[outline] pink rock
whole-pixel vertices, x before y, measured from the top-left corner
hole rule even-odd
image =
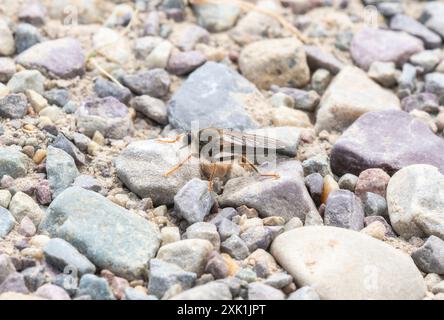
[[[355,188],[355,192],[358,197],[363,196],[367,192],[371,192],[380,195],[385,198],[386,194],[386,190],[390,177],[388,174],[381,169],[376,168],[374,169],[368,169],[362,172],[359,176],[358,181]]]
[[[46,284],[37,289],[35,293],[37,296],[51,300],[71,300],[70,297],[66,291],[62,288],[58,286],[50,284]]]
[[[25,216],[20,223],[19,230],[18,228],[18,233],[26,237],[32,237],[36,232],[36,227],[29,217]]]

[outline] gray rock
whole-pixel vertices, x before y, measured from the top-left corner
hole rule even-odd
[[[75,186],[80,187],[84,189],[100,193],[102,189],[102,187],[98,180],[91,176],[87,175],[79,175],[75,180],[73,184],[71,185]]]
[[[253,282],[248,285],[248,300],[284,300],[285,296],[283,292],[277,289],[265,284],[257,282]]]
[[[223,218],[219,223],[217,226],[218,231],[220,236],[220,241],[224,241],[233,235],[239,235],[240,233],[240,227],[229,219]]]
[[[430,49],[439,48],[442,43],[440,36],[426,27],[422,24],[411,17],[403,14],[396,14],[390,21],[390,28],[394,30],[404,31],[423,40],[425,47]]]
[[[8,235],[10,231],[14,228],[16,222],[14,218],[10,212],[6,209],[2,207],[0,207],[0,238],[2,238]]]
[[[408,63],[405,63],[402,68],[402,72],[398,79],[398,97],[403,98],[410,95],[415,91],[417,84],[416,78],[417,76],[417,71],[416,67]]]
[[[28,69],[36,69],[50,77],[68,79],[83,75],[85,71],[85,56],[78,40],[71,38],[63,38],[55,40],[47,41],[37,44],[20,54],[16,59],[17,63],[22,65]]]
[[[129,89],[125,87],[121,87],[115,83],[104,79],[100,77],[94,81],[94,90],[98,97],[101,98],[109,97],[110,96],[115,98],[124,104],[128,104],[131,98],[131,93]]]
[[[49,184],[50,188],[53,192],[53,198],[57,197],[57,196],[72,184],[79,173],[74,160],[70,155],[61,149],[50,146],[47,149],[46,165],[47,177]]]
[[[90,296],[92,300],[116,300],[109,285],[108,284],[107,280],[104,279],[91,274],[85,274],[80,280],[79,286],[79,290],[77,296],[88,295]]]
[[[337,190],[330,193],[326,203],[326,206],[324,214],[324,221],[325,225],[333,226],[343,228],[359,231],[364,227],[364,211],[362,205],[361,200],[351,192],[347,190]]]
[[[331,166],[334,173],[339,176],[349,172],[358,175],[363,171],[370,168],[381,168],[390,175],[408,165],[419,163],[435,165],[444,173],[444,161],[435,151],[444,148],[444,141],[433,133],[425,124],[402,111],[393,111],[369,112],[357,120],[334,144],[331,154]],[[384,139],[375,139],[375,137],[384,137]]]
[[[47,15],[47,11],[45,7],[39,2],[36,2],[32,1],[27,3],[25,4],[27,5],[22,6],[19,13],[18,17],[20,22],[21,21],[26,22],[36,26],[41,26],[45,23],[45,19]]]
[[[398,2],[383,2],[377,4],[377,8],[380,13],[385,17],[389,18],[395,16],[395,15],[403,13],[404,11],[402,4]]]
[[[153,224],[139,217],[116,205],[97,193],[72,186],[59,195],[51,204],[43,221],[40,226],[40,231],[48,233],[52,237],[58,237],[67,241],[83,254],[100,269],[107,269],[119,276],[129,279],[138,278],[146,274],[147,262],[155,255],[160,244],[160,234]]]
[[[65,89],[60,89],[57,88],[46,91],[45,90],[44,97],[46,99],[50,105],[55,105],[61,107],[63,107],[68,103],[69,99],[69,91]]]
[[[51,283],[58,286],[62,288],[72,297],[77,293],[78,289],[79,280],[76,274],[68,274],[62,273],[57,275],[52,279]]]
[[[4,280],[8,278],[8,276],[16,272],[16,270],[13,263],[11,259],[8,255],[4,254],[0,254],[0,286],[4,281]]]
[[[67,267],[74,269],[79,276],[90,273],[94,274],[96,270],[95,266],[89,261],[86,257],[79,253],[77,249],[63,239],[55,238],[49,240],[43,249],[46,261],[57,268],[61,271],[64,271],[64,268]]]
[[[288,296],[287,300],[320,300],[320,298],[316,291],[311,287],[310,286],[306,286],[299,289],[292,293]]]
[[[161,247],[158,252],[157,258],[166,262],[174,264],[180,267],[186,271],[195,273],[199,276],[202,275],[210,253],[213,249],[212,245],[208,240],[196,239],[187,239],[170,243]]]
[[[387,204],[385,198],[378,194],[377,194],[370,192],[366,192],[361,198],[363,205],[365,216],[381,216],[388,217]]]
[[[265,137],[273,139],[279,141],[278,149],[276,152],[280,154],[285,155],[292,157],[296,156],[300,140],[301,130],[296,127],[287,126],[283,127],[270,127],[258,129],[247,130],[246,132],[248,133],[257,135],[261,137]],[[271,142],[269,146],[273,146],[273,142]]]
[[[244,241],[238,236],[237,235],[233,235],[221,243],[221,251],[226,253],[233,257],[234,259],[238,260],[242,260],[249,256],[249,252],[250,254],[248,247]]]
[[[203,221],[205,217],[209,214],[211,209],[215,202],[215,200],[208,188],[208,183],[200,179],[194,178],[184,185],[174,197],[174,209],[177,215],[188,222],[190,224]]]
[[[439,99],[440,104],[444,104],[444,74],[440,73],[430,73],[432,74],[427,74],[425,78],[425,91],[428,92],[435,94]]]
[[[169,288],[175,285],[179,284],[184,291],[193,287],[197,277],[196,273],[184,271],[183,269],[174,264],[169,263],[158,259],[151,259],[150,264],[149,278],[148,289],[149,293],[158,297],[158,298],[162,298]]]
[[[167,109],[165,104],[162,100],[158,99],[145,95],[139,96],[132,99],[131,105],[136,111],[140,112],[151,120],[152,120],[160,124],[164,125],[168,124],[168,120]]]
[[[415,37],[403,32],[393,31],[367,27],[356,33],[353,39],[350,50],[351,55],[355,63],[362,69],[367,70],[373,62],[377,61],[384,62],[393,62],[398,66],[402,66],[410,57],[412,55],[423,50],[424,49],[422,41]]]
[[[12,76],[16,73],[16,69],[14,61],[10,58],[4,57],[0,57],[0,82],[5,83],[7,83]]]
[[[177,89],[169,103],[168,110],[169,123],[174,127],[185,130],[190,130],[193,121],[198,121],[200,128],[214,127],[221,128],[230,128],[239,130],[255,128],[257,125],[244,108],[252,110],[255,109],[267,108],[268,104],[260,92],[249,82],[239,74],[223,64],[212,62],[208,62],[191,74],[178,90]]]
[[[229,180],[225,186],[223,194],[219,199],[219,204],[224,207],[238,207],[242,205],[256,209],[262,217],[275,216],[280,216],[288,220],[296,216],[305,221],[306,218],[319,216],[312,199],[305,186],[303,178],[302,168],[299,162],[291,160],[278,163],[274,171],[279,175],[278,179],[266,177],[253,176],[236,178]],[[258,168],[262,172],[269,172],[271,171],[266,164]]]
[[[211,223],[205,222],[198,222],[189,226],[186,230],[186,239],[202,239],[210,241],[213,246],[215,250],[219,250],[221,240],[219,234],[215,225]]]
[[[194,178],[200,177],[200,165],[194,161],[189,161],[173,174],[167,177],[163,175],[187,157],[188,151],[177,153],[173,144],[160,143],[155,140],[149,140],[132,143],[115,159],[115,164],[118,178],[133,192],[142,198],[152,198],[154,205],[173,204],[174,197],[187,182]]]
[[[422,73],[429,73],[433,71],[434,71],[437,66],[441,61],[441,51],[440,49],[437,49],[433,50],[425,50],[421,52],[415,54],[410,57],[410,61],[412,64],[421,68]]]
[[[224,4],[215,4],[210,3],[206,4],[199,4],[193,5],[193,10],[197,18],[197,21],[199,25],[211,32],[222,32],[227,30],[234,26],[241,12],[240,8],[236,5]]]
[[[398,98],[391,92],[383,88],[369,78],[366,73],[358,68],[352,66],[348,66],[343,68],[339,74],[334,79],[321,99],[317,113],[315,128],[318,133],[323,130],[342,132],[353,123],[362,115],[370,111],[393,110],[399,109],[400,104]]]
[[[437,33],[444,39],[444,24],[442,20],[442,16],[444,13],[444,6],[441,2],[437,1],[433,1],[425,5],[424,10],[419,20],[427,27],[433,31]]]
[[[148,95],[155,98],[163,98],[168,94],[170,85],[170,78],[168,74],[165,70],[161,69],[154,69],[147,71],[142,71],[132,75],[126,75],[122,78],[123,84],[127,87],[134,93],[138,95]]]
[[[28,157],[13,147],[5,147],[0,149],[0,177],[7,176],[14,178],[25,176],[27,172],[27,168],[30,162]]]
[[[326,52],[315,46],[310,46],[306,45],[304,47],[307,58],[308,65],[312,70],[323,69],[327,70],[331,72],[331,74],[335,75],[340,72],[344,65],[343,63],[336,58],[331,54]]]
[[[16,93],[23,93],[27,90],[33,90],[41,94],[44,92],[44,85],[45,79],[39,71],[35,70],[25,70],[16,73],[12,76],[7,85],[11,92]]]
[[[43,40],[42,36],[39,30],[34,26],[30,24],[25,23],[21,23],[16,27],[15,32],[15,38],[16,52],[19,54],[39,43]]]
[[[168,60],[168,64],[167,68],[169,72],[178,76],[183,76],[189,74],[202,65],[208,61],[205,55],[199,51],[189,51],[187,52],[181,52],[173,53]]]
[[[256,226],[258,227],[253,227],[249,228],[241,233],[240,237],[244,242],[248,248],[251,253],[257,249],[262,249],[267,250],[273,239],[273,234],[269,228],[260,226]]]
[[[429,165],[418,164],[405,167],[393,175],[387,187],[387,198],[388,210],[392,227],[398,234],[407,239],[413,236],[422,237],[433,235],[444,239],[444,214],[441,209],[444,204],[444,176],[439,172],[437,168]]]
[[[302,166],[304,171],[304,176],[307,176],[314,173],[318,173],[323,177],[327,176],[328,175],[332,175],[330,167],[329,160],[327,156],[323,154],[319,154],[319,155],[314,156],[302,162]]]
[[[214,224],[217,226],[223,221],[221,220],[227,219],[231,221],[233,218],[234,217],[239,215],[239,211],[238,213],[237,210],[233,208],[227,207],[228,208],[223,208],[220,212],[216,213],[218,214],[212,218],[209,222]]]
[[[324,180],[321,174],[317,173],[312,173],[305,177],[305,184],[315,204],[318,206],[321,204],[321,198],[323,191]]]
[[[86,163],[86,158],[84,154],[69,140],[68,140],[64,134],[60,133],[59,133],[56,138],[51,144],[52,147],[60,149],[64,151],[70,156],[71,156],[76,163],[76,164],[83,165]]]
[[[274,273],[265,280],[264,283],[265,284],[269,286],[273,287],[277,289],[281,289],[289,285],[293,282],[293,277],[288,274],[284,272],[278,272]]]
[[[125,300],[158,300],[157,297],[156,297],[152,295],[147,295],[141,292],[140,291],[130,287],[125,290],[125,297],[124,295]]]
[[[332,300],[339,299],[413,299],[422,299],[426,292],[426,285],[419,271],[409,256],[404,253],[381,241],[358,232],[340,228],[320,226],[310,226],[286,232],[276,238],[271,247],[271,252],[281,266],[294,277],[296,283],[313,287],[322,299]]]
[[[329,85],[332,79],[332,75],[329,70],[323,69],[318,69],[312,74],[311,85],[312,89],[320,95],[322,96],[325,92]]]
[[[21,275],[23,275],[25,284],[28,289],[33,292],[43,285],[48,282],[48,276],[47,276],[45,267],[41,266],[34,266],[36,267],[31,267],[26,269],[21,272]]]
[[[415,263],[421,271],[428,273],[444,274],[444,241],[439,238],[434,236],[430,236],[424,244],[424,245],[414,251],[411,255]]]
[[[195,287],[191,289],[185,291],[173,297],[172,300],[232,300],[232,295],[228,286],[224,283],[214,281],[203,285]]]
[[[210,274],[212,275],[214,279],[223,279],[227,277],[229,275],[229,271],[227,263],[224,257],[217,251],[213,251],[210,255],[204,271],[206,274]]]
[[[419,93],[404,98],[401,102],[401,107],[404,111],[409,112],[416,110],[424,111],[430,113],[439,113],[439,99],[435,94],[431,93]]]
[[[23,118],[26,114],[28,109],[28,103],[27,99],[25,95],[20,93],[21,94],[9,94],[4,97],[0,99],[0,117],[4,118],[15,119]]]
[[[128,135],[132,129],[132,118],[127,106],[122,103],[113,97],[107,97],[103,98],[90,98],[84,101],[76,112],[77,126],[85,135],[92,137],[97,130],[106,138],[117,139],[121,139]]]
[[[21,273],[15,272],[10,274],[9,274],[0,285],[0,294],[7,292],[13,292],[27,294],[29,293],[29,289],[26,286],[25,282],[24,277]]]
[[[339,179],[338,184],[341,190],[342,189],[348,190],[354,193],[356,185],[358,181],[358,177],[356,175],[350,174],[345,174]]]

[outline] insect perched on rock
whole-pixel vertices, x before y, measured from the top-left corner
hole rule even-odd
[[[227,129],[210,128],[206,128],[193,132],[189,132],[182,134],[171,140],[165,139],[159,139],[159,143],[175,143],[182,142],[191,149],[189,154],[186,158],[163,175],[166,177],[172,175],[193,157],[199,159],[202,171],[209,179],[209,189],[212,190],[213,186],[213,182],[215,178],[223,178],[229,174],[235,161],[241,165],[249,168],[261,176],[279,178],[279,175],[275,173],[260,173],[256,165],[269,161],[275,161],[277,151],[285,150],[284,144],[278,140],[263,136],[232,131]]]

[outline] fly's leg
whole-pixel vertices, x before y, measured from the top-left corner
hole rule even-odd
[[[257,173],[259,173],[259,171],[255,165],[251,162],[249,161],[245,155],[244,154],[241,158],[241,161],[248,165],[251,169]]]
[[[173,139],[157,139],[156,141],[160,143],[174,144],[175,143],[179,141],[184,135],[182,134],[177,136]]]
[[[187,162],[191,159],[192,155],[191,153],[190,155],[188,155],[186,159],[185,159],[175,166],[170,170],[164,174],[164,177],[167,177],[171,175],[178,170]]]
[[[213,191],[214,178],[217,166],[216,167],[216,163],[212,163],[211,166],[211,173],[209,178],[209,182],[208,189],[210,192]]]
[[[280,177],[280,175],[276,173],[268,173],[264,174],[260,174],[260,176],[265,177],[272,177],[276,179],[279,179]]]

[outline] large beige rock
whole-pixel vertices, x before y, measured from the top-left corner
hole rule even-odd
[[[314,226],[300,228],[284,233],[276,238],[271,247],[271,252],[281,266],[289,272],[294,278],[298,287],[309,286],[313,287],[322,299],[380,299],[384,300],[395,299],[422,299],[426,291],[426,286],[421,274],[409,256],[383,242],[358,232],[334,227]]]
[[[258,41],[247,45],[242,51],[239,60],[240,69],[243,75],[262,89],[268,89],[272,85],[298,87],[304,87],[310,80],[310,71],[306,59],[305,51],[302,43],[298,40],[294,38],[287,38],[283,39],[274,39]]]
[[[321,100],[317,114],[317,118],[315,127],[317,132],[324,130],[331,131],[335,130],[341,132],[353,123],[358,118],[366,112],[387,110],[394,109],[400,109],[400,102],[397,96],[390,91],[383,88],[369,78],[365,72],[358,68],[349,66],[342,69],[332,82],[323,96]]]
[[[387,188],[387,202],[390,219],[392,226],[397,233],[405,238],[409,239],[413,236],[422,237],[426,237],[433,235],[444,239],[444,177],[435,166],[419,164],[409,166],[402,169],[395,174],[391,178]]]

